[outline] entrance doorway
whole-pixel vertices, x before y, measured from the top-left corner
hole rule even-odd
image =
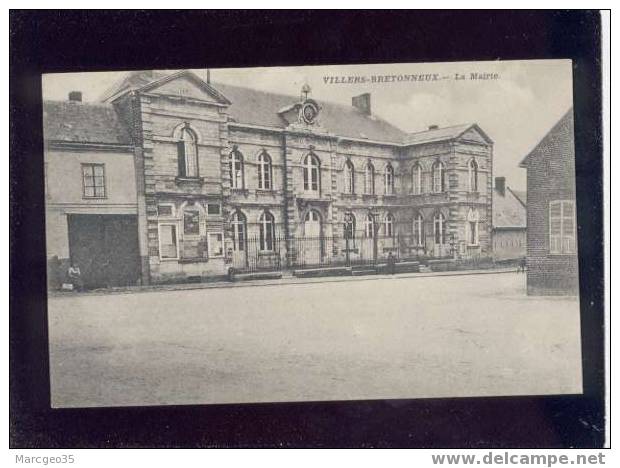
[[[68,215],[68,227],[70,260],[79,267],[85,287],[90,288],[135,285],[140,277],[140,268],[138,238],[137,216],[133,215]]]
[[[306,213],[304,220],[304,231],[303,254],[303,262],[308,265],[317,265],[321,263],[323,248],[322,230],[320,214],[315,210],[311,210]]]

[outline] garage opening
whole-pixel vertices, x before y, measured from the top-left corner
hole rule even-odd
[[[137,216],[131,215],[80,215],[68,215],[69,248],[71,260],[79,267],[86,288],[95,288],[134,285],[138,282],[140,275]]]

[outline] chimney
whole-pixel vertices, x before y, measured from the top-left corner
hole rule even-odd
[[[356,108],[364,114],[367,115],[371,115],[371,93],[365,93],[358,96],[352,97],[352,106]]]
[[[78,102],[82,102],[82,92],[78,91],[71,91],[70,93],[69,91],[68,99],[69,101]]]
[[[434,124],[429,126],[428,127],[429,132],[431,130],[436,130],[440,127],[438,125]]]
[[[505,196],[505,177],[496,177],[495,180],[495,188],[498,193],[503,196]]]

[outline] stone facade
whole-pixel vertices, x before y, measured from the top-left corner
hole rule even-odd
[[[370,254],[382,258],[395,251],[401,257],[439,257],[462,258],[491,256],[493,143],[476,124],[406,134],[370,114],[370,94],[350,108],[312,100],[308,87],[300,98],[245,91],[248,99],[228,97],[234,89],[206,83],[189,71],[161,77],[147,72],[108,94],[104,101],[115,109],[130,134],[133,149],[142,282],[160,282],[196,278],[206,279],[226,275],[230,268],[296,267],[300,264],[332,264]],[[262,99],[279,107],[262,109],[268,122],[258,122],[256,116],[261,110],[248,107]],[[344,219],[355,220],[347,235]],[[300,243],[300,239],[314,239],[315,244]],[[259,247],[250,253],[250,242]]]
[[[575,156],[573,134],[573,114],[571,108],[523,161],[520,166],[527,168],[527,282],[528,294],[538,295],[579,294],[577,244],[575,177]]]

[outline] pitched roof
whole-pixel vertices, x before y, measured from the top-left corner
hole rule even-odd
[[[469,123],[471,124],[464,124],[427,130],[421,132],[411,133],[407,135],[404,141],[407,144],[417,144],[434,142],[448,140],[458,138],[472,128],[473,128],[479,132],[486,141],[491,142],[490,138],[475,124]]]
[[[491,142],[488,136],[475,124],[470,124],[441,128],[408,134],[385,120],[375,115],[368,115],[351,106],[324,101],[319,101],[321,109],[318,119],[321,126],[328,131],[339,136],[400,144],[417,144],[435,142],[457,138],[473,128],[486,140]],[[238,123],[275,128],[284,128],[288,125],[279,112],[299,102],[299,97],[263,91],[220,83],[205,84],[213,93],[229,103],[228,112],[232,119]],[[130,72],[116,83],[102,95],[101,100],[108,101],[129,91],[144,89],[175,76],[186,74],[202,82],[192,71],[182,71],[173,73],[148,70]]]
[[[87,103],[71,101],[45,101],[43,105],[43,118],[44,138],[48,141],[73,142],[103,144],[130,145],[131,141],[129,133],[112,105]]]
[[[213,83],[212,86],[219,91],[232,102],[228,110],[230,114],[237,122],[262,126],[284,128],[287,123],[279,116],[279,111],[298,102],[299,97],[262,91],[219,83]],[[407,134],[378,116],[364,114],[355,107],[318,100],[321,109],[318,119],[320,125],[333,134],[354,138],[401,143]]]
[[[571,107],[545,135],[535,146],[523,159],[519,164],[520,167],[526,168],[528,164],[531,157],[539,152],[540,148],[546,144],[548,140],[552,139],[556,133],[558,134],[562,133],[562,130],[565,125],[570,127],[570,131],[572,134],[573,122],[573,108]]]
[[[493,228],[526,228],[527,224],[526,208],[522,202],[509,187],[506,187],[504,196],[495,188],[493,192],[492,205]]]

